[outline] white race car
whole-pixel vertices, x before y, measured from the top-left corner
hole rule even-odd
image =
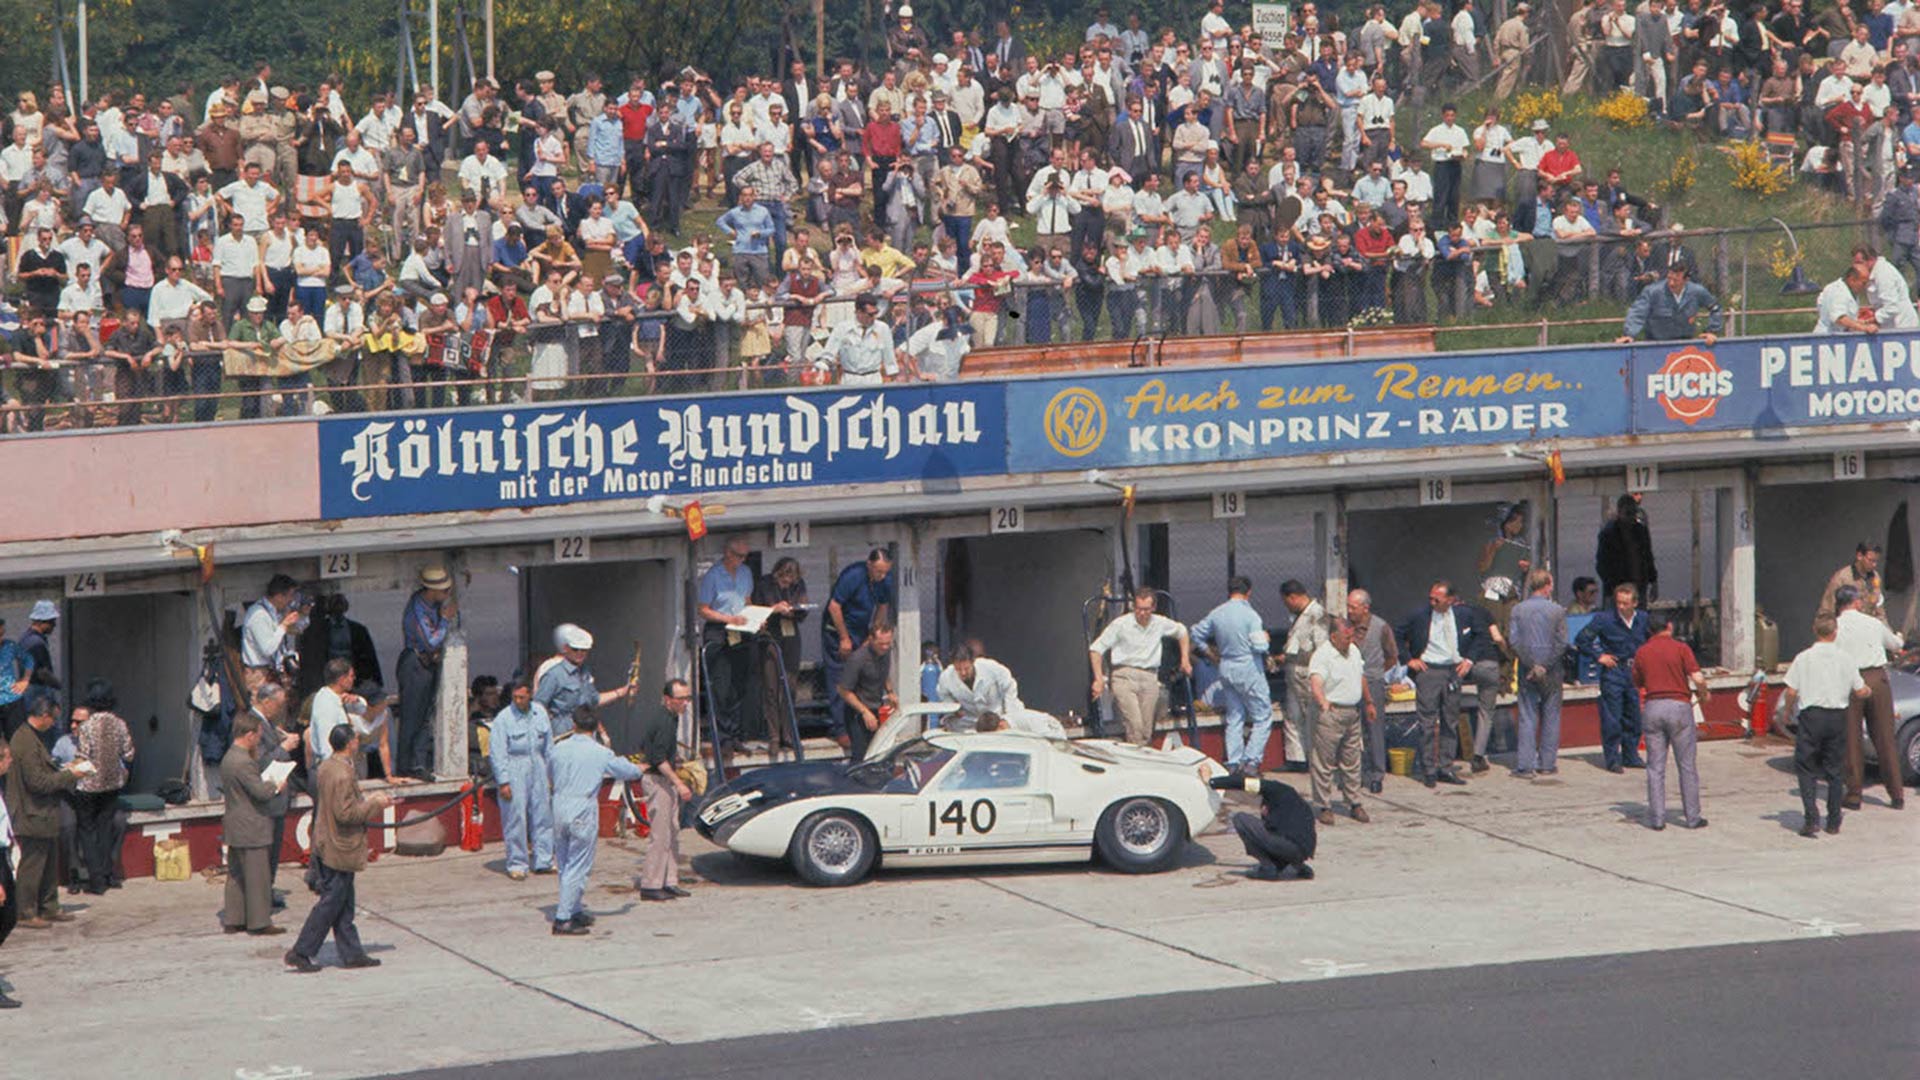
[[[1077,740],[1019,731],[920,733],[925,716],[951,711],[951,704],[903,708],[876,733],[863,762],[792,763],[756,769],[708,793],[697,816],[699,833],[739,855],[789,862],[806,882],[827,887],[857,883],[881,862],[894,866],[948,866],[1081,861],[1095,854],[1115,869],[1132,873],[1158,872],[1172,867],[1188,840],[1215,825],[1222,802],[1208,782],[1226,770],[1196,749],[1157,750],[1106,740]]]

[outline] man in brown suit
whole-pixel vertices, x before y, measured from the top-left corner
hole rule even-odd
[[[296,972],[311,973],[321,969],[314,959],[330,931],[345,968],[377,967],[381,962],[365,953],[355,926],[355,876],[368,862],[366,822],[392,802],[385,792],[362,797],[354,765],[361,747],[350,725],[339,725],[327,735],[333,754],[316,769],[311,837],[314,873],[320,898],[309,914],[295,946],[284,955],[285,963]]]
[[[268,782],[262,774],[257,756],[262,735],[261,717],[251,711],[234,719],[230,746],[220,765],[225,807],[223,830],[228,852],[228,876],[222,920],[226,933],[246,932],[262,936],[284,933],[286,928],[271,924],[271,891],[270,860],[276,838],[270,806],[287,781]]]
[[[57,849],[60,834],[59,821],[60,793],[73,790],[81,774],[76,763],[62,770],[53,760],[42,735],[53,727],[57,708],[52,695],[40,695],[29,709],[27,723],[17,730],[10,742],[14,762],[6,777],[6,800],[21,855],[16,877],[19,926],[42,930],[52,923],[73,921],[73,916],[60,910],[58,896]]]

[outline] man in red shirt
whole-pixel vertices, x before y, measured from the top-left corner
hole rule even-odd
[[[646,89],[646,79],[635,75],[628,91],[617,100],[618,111],[621,120],[626,169],[632,199],[638,206],[643,200],[643,182],[646,160],[646,132],[649,119],[654,110],[654,98]]]
[[[862,144],[871,180],[870,190],[874,201],[874,220],[879,223],[882,211],[883,186],[902,150],[902,133],[888,103],[883,99],[876,101],[872,118],[863,130]]]
[[[1008,284],[1017,274],[1002,267],[1004,248],[996,241],[990,241],[982,246],[979,263],[973,271],[961,280],[962,284],[973,286],[970,323],[973,328],[977,347],[985,348],[995,345]]]
[[[1387,272],[1391,256],[1396,248],[1397,241],[1379,209],[1370,214],[1367,224],[1356,232],[1353,241],[1354,249],[1366,263],[1362,276],[1362,296],[1359,304],[1355,306],[1355,312],[1387,307],[1386,292]]]
[[[1540,188],[1559,186],[1579,178],[1584,170],[1579,156],[1570,148],[1570,137],[1563,133],[1556,135],[1553,149],[1548,151],[1541,157],[1536,171]]]
[[[1691,648],[1674,637],[1671,623],[1664,614],[1649,614],[1649,639],[1633,655],[1633,679],[1642,694],[1643,727],[1647,753],[1648,825],[1655,830],[1665,829],[1665,769],[1668,750],[1671,745],[1679,778],[1685,827],[1691,829],[1704,828],[1708,822],[1700,815],[1698,774],[1696,764],[1697,731],[1692,713],[1696,696],[1703,705],[1708,698],[1707,684]]]

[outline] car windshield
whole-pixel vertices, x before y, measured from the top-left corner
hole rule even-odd
[[[916,738],[900,746],[885,758],[867,761],[854,768],[851,774],[862,782],[881,786],[886,793],[909,794],[920,792],[944,767],[955,756],[953,751],[935,745],[923,738]]]

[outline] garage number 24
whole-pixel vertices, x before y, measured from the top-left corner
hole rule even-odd
[[[974,833],[983,834],[991,832],[997,822],[997,809],[991,801],[983,798],[973,801],[970,807],[965,807],[962,800],[954,799],[943,808],[937,801],[928,801],[929,836],[937,836],[942,826],[951,825],[956,836],[964,835],[970,826]]]

